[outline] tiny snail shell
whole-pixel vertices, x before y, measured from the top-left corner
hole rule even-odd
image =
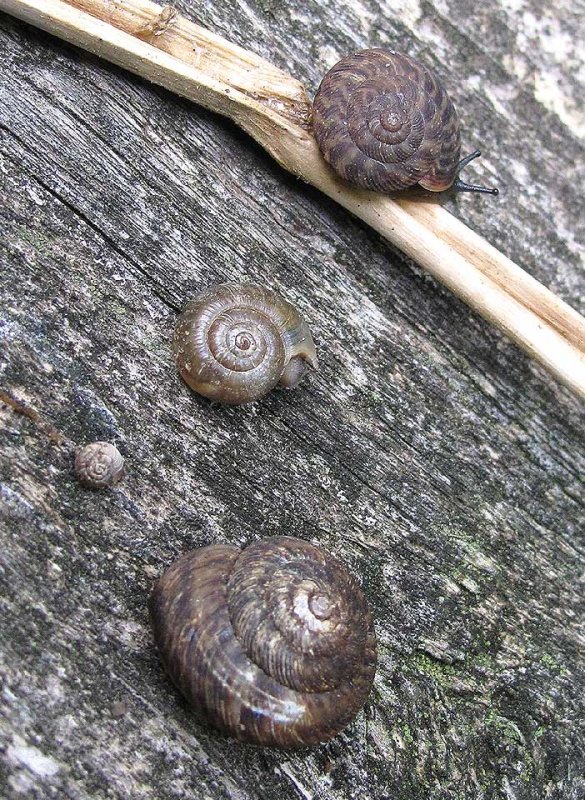
[[[497,194],[498,190],[467,184],[458,178],[461,169],[480,154],[478,150],[460,161],[460,125],[458,115],[443,85],[429,69],[415,59],[392,50],[375,48],[358,52],[342,59],[327,73],[318,90],[313,105],[313,125],[315,138],[325,159],[340,176],[355,186],[385,193],[391,193],[417,186],[434,193],[449,189]]]
[[[113,486],[121,479],[124,473],[124,459],[116,447],[112,443],[99,441],[86,445],[78,450],[75,457],[74,471],[79,482],[85,486],[97,489]]]
[[[201,293],[189,302],[179,317],[175,331],[173,347],[178,369],[185,382],[196,392],[208,398],[232,405],[247,403],[260,399],[279,383],[288,388],[294,388],[304,375],[307,365],[316,369],[318,365],[316,351],[309,328],[296,309],[276,292],[259,285],[226,283]]]
[[[376,641],[371,615],[359,584],[336,558],[304,540],[283,536],[261,540],[243,549],[228,545],[210,545],[186,553],[173,563],[159,580],[150,599],[150,610],[156,643],[174,683],[194,708],[201,710],[216,727],[239,740],[268,746],[295,747],[317,744],[333,737],[354,719],[369,694],[376,668]]]

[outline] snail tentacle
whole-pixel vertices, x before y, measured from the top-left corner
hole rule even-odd
[[[457,191],[484,193],[495,195],[499,194],[498,188],[489,188],[474,184],[468,184],[460,179],[459,174],[464,167],[473,160],[481,156],[481,152],[477,149],[466,157],[460,160],[457,170],[457,177],[452,187]]]

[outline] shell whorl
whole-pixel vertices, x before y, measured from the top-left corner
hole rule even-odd
[[[457,178],[460,152],[460,128],[456,111],[445,89],[434,74],[419,62],[405,55],[388,50],[376,48],[359,52],[344,58],[334,66],[322,81],[313,104],[313,123],[315,137],[325,159],[340,176],[359,187],[382,192],[394,192],[418,185],[432,191],[442,191],[450,187]]]
[[[316,368],[318,363],[315,348],[309,328],[296,309],[276,292],[255,284],[233,284],[225,283],[201,293],[188,303],[178,320],[174,336],[173,347],[179,371],[184,380],[198,393],[227,404],[237,404],[251,402],[262,397],[279,383],[290,388],[296,386],[304,374],[307,364]]]
[[[107,442],[97,441],[84,446],[77,451],[75,456],[74,469],[77,478],[82,485],[90,488],[101,489],[115,485],[123,476],[126,462],[114,444]]]
[[[213,545],[186,553],[167,570],[154,589],[150,606],[156,642],[173,681],[194,707],[201,709],[218,728],[240,740],[282,747],[297,747],[329,740],[355,717],[367,697],[375,674],[376,648],[372,619],[360,586],[336,558],[307,542],[289,537],[277,537],[260,541],[241,551],[234,546]]]

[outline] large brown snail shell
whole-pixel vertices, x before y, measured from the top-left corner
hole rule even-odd
[[[318,366],[316,351],[309,328],[297,310],[276,292],[260,285],[225,283],[201,293],[188,303],[178,320],[174,336],[173,347],[179,372],[188,385],[198,393],[226,404],[241,404],[258,400],[279,384],[288,388],[294,388],[302,378],[308,365],[314,368]]]
[[[315,137],[325,159],[338,174],[350,183],[359,187],[386,193],[391,193],[417,186],[433,192],[439,192],[452,188],[461,191],[478,191],[497,194],[497,190],[463,183],[458,177],[462,167],[481,154],[477,151],[460,161],[460,125],[458,115],[442,83],[426,66],[409,56],[390,50],[375,48],[358,52],[342,59],[327,74],[320,85],[313,104],[313,125]]]
[[[284,536],[261,540],[242,550],[232,545],[209,545],[182,555],[162,576],[153,590],[150,608],[156,643],[174,683],[193,706],[204,712],[213,724],[232,737],[257,744],[290,747],[318,744],[333,737],[353,719],[366,700],[374,677],[376,662],[376,644],[372,619],[359,584],[334,556],[303,540]]]

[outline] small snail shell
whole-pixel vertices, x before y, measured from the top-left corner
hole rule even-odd
[[[369,694],[376,667],[376,642],[371,616],[359,585],[336,558],[305,541],[284,536],[261,540],[242,550],[230,545],[211,545],[184,554],[161,576],[151,596],[150,609],[156,642],[173,681],[195,709],[201,709],[216,726],[233,737],[258,744],[291,747],[315,744],[333,737],[354,718]]]
[[[112,486],[120,480],[124,473],[124,460],[117,448],[109,442],[95,442],[85,446],[77,451],[75,458],[74,470],[79,482],[90,488],[103,488]]]
[[[309,328],[296,309],[276,292],[256,284],[235,284],[225,283],[202,293],[189,302],[179,318],[175,331],[173,347],[179,372],[188,385],[198,393],[226,404],[240,404],[258,400],[275,387],[277,383],[289,388],[295,387],[305,373],[307,364],[314,368],[318,366],[316,351]]]
[[[377,48],[358,52],[344,58],[329,71],[320,85],[313,104],[313,123],[315,137],[325,159],[338,174],[352,184],[367,189],[388,193],[404,190],[417,185],[429,191],[439,192],[451,188],[461,191],[481,191],[497,195],[498,190],[465,184],[458,177],[460,170],[471,160],[481,154],[477,151],[460,161],[460,125],[456,111],[444,87],[432,72],[413,58],[390,50]]]

